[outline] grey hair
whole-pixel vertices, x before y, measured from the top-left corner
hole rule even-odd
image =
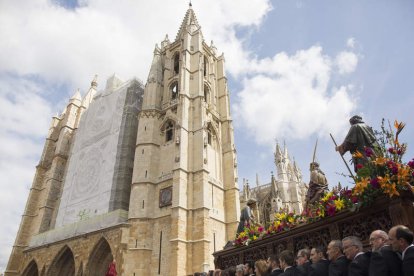
[[[239,271],[243,272],[244,268],[244,265],[242,264],[240,264],[236,266],[236,272],[240,272]]]
[[[363,249],[363,246],[361,241],[358,237],[354,236],[349,236],[344,238],[343,237],[342,242],[348,241],[347,240],[351,241],[352,245],[357,246],[360,251],[364,250]]]
[[[333,240],[329,243],[332,243],[332,247],[333,246],[337,248],[342,252],[343,251],[343,247],[342,242],[341,240]]]
[[[381,230],[376,230],[372,232],[372,234],[377,235],[386,241],[389,239],[388,235],[385,231]]]
[[[310,250],[306,248],[302,249],[301,248],[298,252],[299,255],[303,257],[306,257],[308,260],[310,257]]]

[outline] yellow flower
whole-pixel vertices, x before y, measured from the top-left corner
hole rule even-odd
[[[391,184],[384,187],[384,193],[388,194],[390,198],[391,197],[395,195],[396,196],[400,195],[399,194],[399,193],[396,188],[396,184],[394,183]]]
[[[362,194],[368,185],[369,181],[370,183],[370,178],[368,177],[364,178],[364,176],[360,181],[356,183],[354,189],[353,188],[353,193],[354,195],[358,195]]]
[[[357,151],[351,155],[355,158],[364,158],[363,154],[361,152]]]
[[[343,199],[336,199],[338,200],[334,200],[334,203],[337,210],[342,210],[344,207],[344,203]]]
[[[384,189],[386,188],[390,179],[388,173],[387,175],[383,177],[379,176],[377,177],[378,179],[378,183],[379,183],[381,188]]]
[[[258,239],[256,238],[258,237],[254,235],[252,238],[254,240]]]
[[[294,218],[293,217],[289,217],[288,220],[291,224],[292,223],[294,222]]]
[[[398,182],[403,181],[408,177],[410,172],[410,168],[406,166],[402,167],[399,167],[397,177],[398,175]]]
[[[383,165],[388,161],[387,158],[381,157],[377,157],[374,162],[375,164],[381,166]]]
[[[276,219],[278,220],[282,220],[286,218],[286,214],[284,213],[276,213]]]
[[[241,232],[239,235],[240,238],[242,238],[246,236],[246,233],[245,232]]]
[[[323,218],[324,216],[325,218],[325,210],[323,209],[321,209],[319,215],[319,217]]]
[[[330,192],[326,194],[322,199],[323,203],[324,202],[328,201],[331,196],[332,198],[333,192]]]

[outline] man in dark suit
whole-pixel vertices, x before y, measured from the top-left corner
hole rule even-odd
[[[248,276],[253,275],[254,275],[254,262],[250,261],[249,261],[245,263],[244,270],[244,275]]]
[[[349,236],[342,239],[343,249],[344,253],[348,260],[352,261],[351,262],[348,267],[348,276],[369,276],[369,270],[370,254],[363,252],[363,247],[362,243],[358,237],[353,236]]]
[[[371,233],[369,241],[371,246],[372,250],[369,269],[369,276],[398,276],[402,275],[402,262],[399,255],[393,251],[390,245],[387,245],[388,239],[388,234],[384,231],[380,230],[376,230]]]
[[[329,261],[325,258],[324,251],[322,247],[315,247],[311,249],[310,256],[312,263],[311,267],[312,267],[311,271],[309,275],[310,276],[328,276],[329,274]]]
[[[393,250],[402,253],[402,270],[404,276],[410,276],[414,275],[414,253],[413,236],[413,232],[407,227],[402,225],[398,225],[391,228],[388,234],[391,246]]]
[[[328,244],[327,251],[328,259],[330,260],[329,271],[329,276],[348,276],[348,266],[349,262],[342,252],[342,242],[339,240],[333,240]]]
[[[294,265],[294,253],[288,250],[283,250],[279,255],[279,259],[280,265],[282,269],[284,272],[279,275],[281,276],[302,276],[300,272]]]
[[[267,261],[269,267],[270,273],[271,271],[270,276],[277,276],[284,272],[283,271],[280,267],[280,264],[278,256],[274,254],[273,254],[271,255],[270,255]]]
[[[298,251],[296,261],[298,270],[302,273],[301,274],[306,276],[310,274],[311,270],[312,270],[310,260],[310,250],[306,248],[305,249],[301,249]]]

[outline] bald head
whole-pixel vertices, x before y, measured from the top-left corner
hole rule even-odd
[[[403,252],[413,241],[413,232],[407,227],[403,225],[398,225],[391,228],[388,234],[390,243],[394,251]]]

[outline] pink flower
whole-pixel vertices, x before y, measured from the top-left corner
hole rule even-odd
[[[395,152],[395,149],[392,147],[388,149],[388,152],[392,154],[396,153]]]
[[[357,168],[358,170],[363,168],[363,165],[361,164],[357,164]]]
[[[329,216],[333,216],[335,214],[336,210],[335,206],[330,204],[326,207],[328,207],[327,209],[327,213]]]
[[[332,201],[337,199],[337,196],[334,195],[330,197],[329,200]]]
[[[378,183],[378,178],[376,177],[372,179],[371,179],[370,183],[373,188],[376,189],[380,188],[379,181]]]
[[[407,164],[410,168],[414,169],[414,159],[412,160],[407,163]]]
[[[371,157],[374,153],[372,149],[373,148],[367,147],[364,148],[365,154],[367,157]]]
[[[351,200],[353,203],[357,203],[358,201],[358,197],[354,196],[353,197],[352,195]]]

